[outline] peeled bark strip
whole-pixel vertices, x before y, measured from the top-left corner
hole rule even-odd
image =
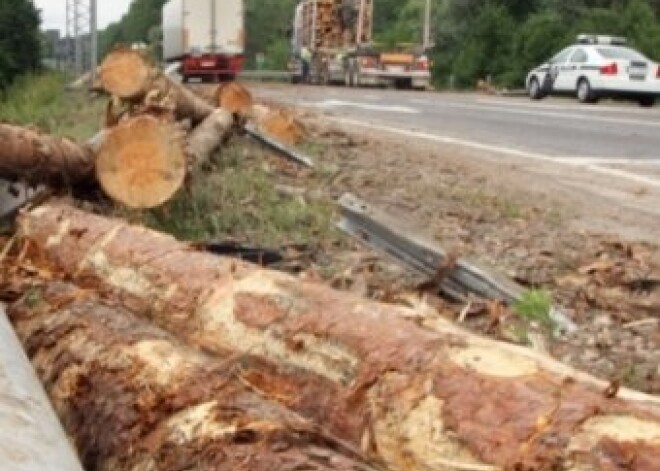
[[[223,359],[211,358],[183,346],[164,332],[139,320],[126,311],[104,303],[96,296],[65,284],[51,283],[48,288],[35,288],[25,299],[11,307],[10,314],[16,329],[30,356],[68,433],[73,439],[87,471],[157,471],[204,470],[289,471],[294,469],[359,471],[368,468],[335,443],[320,434],[306,421],[271,400],[263,398],[242,375],[250,364],[249,358],[227,355]]]
[[[214,107],[190,91],[184,86],[175,82],[166,76],[159,70],[151,65],[141,53],[131,49],[121,48],[115,50],[108,54],[101,65],[99,78],[102,86],[108,93],[126,100],[139,104],[149,94],[153,101],[155,94],[174,103],[175,112],[178,119],[190,119],[194,124],[198,124],[213,112]]]
[[[188,139],[188,153],[192,166],[196,167],[208,162],[216,151],[221,147],[222,143],[229,139],[236,129],[236,122],[233,115],[229,112],[223,109],[217,109],[211,114],[199,125],[193,130]]]
[[[621,389],[615,399],[605,397],[607,385],[552,360],[523,349],[474,336],[416,310],[371,302],[315,284],[232,260],[195,252],[172,238],[114,220],[98,217],[65,206],[49,205],[25,214],[20,221],[22,238],[35,249],[33,263],[62,271],[80,284],[113,289],[122,303],[193,345],[214,352],[232,351],[261,357],[275,363],[309,371],[334,385],[308,416],[353,416],[343,428],[329,420],[332,434],[361,445],[364,451],[386,462],[391,469],[479,469],[488,466],[502,470],[653,471],[660,469],[660,398]],[[283,401],[269,378],[254,375],[249,382],[278,401]],[[292,395],[302,386],[291,387]],[[416,317],[421,326],[409,321]]]
[[[60,185],[77,183],[87,181],[93,176],[94,166],[94,153],[91,147],[87,145],[81,145],[71,140],[48,135],[35,130],[7,124],[0,124],[0,176],[9,180],[22,180],[32,184],[51,183]]]
[[[127,119],[108,131],[107,136],[99,151],[96,166],[96,175],[104,191],[115,200],[131,208],[152,208],[160,205],[169,200],[183,184],[186,172],[186,156],[185,145],[182,133],[171,123],[163,122],[151,116],[146,115]]]

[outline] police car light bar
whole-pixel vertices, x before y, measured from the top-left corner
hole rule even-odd
[[[627,44],[627,39],[622,37],[608,36],[588,34],[580,34],[577,38],[577,42],[580,44],[603,45],[620,45],[622,46]]]

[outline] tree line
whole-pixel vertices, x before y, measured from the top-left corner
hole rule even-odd
[[[39,30],[40,22],[40,16],[38,11],[30,0],[0,0],[0,91],[3,90],[21,75],[38,69],[40,65],[40,58],[41,42]]]
[[[431,0],[433,5],[432,28],[435,46],[431,53],[437,85],[473,86],[478,79],[490,78],[494,83],[505,86],[520,86],[528,69],[544,61],[559,49],[571,43],[579,32],[628,36],[632,45],[654,60],[660,59],[660,0]],[[39,66],[39,14],[30,0],[1,0],[0,5],[0,87],[4,87],[17,76]],[[246,53],[249,65],[253,66],[256,52],[265,53],[267,68],[284,68],[289,55],[289,39],[296,0],[245,0],[246,22]],[[154,45],[154,52],[157,57],[161,33],[161,10],[167,0],[134,0],[126,14],[118,21],[101,32],[99,47],[102,56],[115,44],[140,42]],[[374,30],[376,41],[384,44],[421,43],[425,0],[374,0],[375,9]]]

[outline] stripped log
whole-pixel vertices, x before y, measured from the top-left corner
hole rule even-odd
[[[468,469],[606,471],[652,471],[660,469],[660,398],[616,388],[531,351],[472,335],[426,312],[372,302],[240,262],[193,251],[168,236],[59,205],[46,205],[23,215],[20,222],[22,240],[33,248],[31,264],[61,271],[80,284],[117,290],[117,300],[193,345],[214,352],[232,351],[261,357],[278,364],[306,370],[334,384],[327,397],[320,397],[312,416],[352,417],[342,428],[329,420],[332,433],[355,444],[393,469]],[[256,375],[249,381],[274,399],[281,400],[265,375],[262,381]]]
[[[172,80],[150,64],[148,60],[138,51],[126,48],[119,48],[108,54],[104,60],[100,68],[99,80],[103,88],[110,94],[139,105],[148,95],[152,101],[157,96],[174,103],[175,112],[178,119],[189,119],[195,124],[199,123],[212,113],[214,107],[190,91],[184,86]]]
[[[368,469],[353,452],[319,433],[309,422],[261,395],[244,376],[250,365],[250,358],[227,354],[223,359],[212,358],[185,347],[168,335],[110,303],[103,303],[97,296],[65,284],[51,283],[48,287],[34,288],[26,298],[13,306],[9,311],[15,327],[43,382],[64,426],[72,437],[86,470],[121,471],[156,470],[160,471],[201,470],[289,471],[294,469],[355,471]]]
[[[188,139],[188,154],[191,161],[191,167],[197,167],[203,165],[209,161],[222,144],[230,138],[236,130],[238,125],[233,114],[223,109],[217,109],[193,130]]]
[[[7,124],[0,124],[0,177],[10,180],[20,180],[31,184],[52,183],[60,186],[88,181],[93,177],[94,167],[94,147],[96,140],[92,140],[89,145],[81,145],[69,139],[49,135],[36,130]]]
[[[183,134],[173,123],[163,122],[147,114],[122,121],[116,126],[108,131],[105,141],[100,148],[96,164],[96,175],[104,191],[115,200],[131,208],[150,208],[158,206],[169,200],[182,185],[186,174],[186,146]]]

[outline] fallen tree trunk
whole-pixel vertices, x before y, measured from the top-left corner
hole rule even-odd
[[[188,469],[212,470],[289,471],[293,469],[354,471],[369,469],[355,454],[321,433],[306,420],[261,395],[244,375],[249,368],[250,358],[227,354],[223,359],[212,358],[185,347],[168,335],[110,303],[105,303],[96,296],[65,284],[51,283],[47,287],[33,288],[29,295],[9,310],[16,329],[44,384],[63,424],[72,437],[86,470],[123,471],[140,470],[177,471]]]
[[[419,311],[367,301],[318,285],[236,261],[196,252],[172,238],[114,220],[97,217],[62,205],[44,206],[24,215],[20,222],[22,239],[34,248],[32,263],[61,271],[83,285],[113,289],[122,303],[193,345],[214,352],[232,351],[259,356],[278,364],[303,369],[334,384],[330,395],[321,397],[309,416],[352,417],[343,429],[330,421],[333,433],[356,444],[394,469],[442,469],[646,471],[660,470],[660,399],[628,390],[620,390],[528,350],[474,336],[432,316],[422,316]],[[251,381],[258,389],[281,401],[268,378],[254,376]],[[418,325],[406,318],[417,318]]]
[[[176,115],[178,120],[189,119],[196,125],[201,122],[214,111],[214,107],[179,83],[175,82],[151,65],[141,53],[131,49],[121,48],[113,51],[107,55],[100,67],[99,79],[102,86],[107,92],[122,99],[139,104],[150,94],[152,101],[155,95],[169,99],[173,103]]]
[[[144,115],[126,119],[108,131],[106,139],[98,152],[96,163],[96,175],[105,193],[117,201],[131,208],[152,208],[160,205],[169,200],[182,185],[185,178],[187,161],[185,140],[182,131],[177,128],[174,123],[164,122],[148,115]]]
[[[47,183],[59,185],[71,185],[87,181],[93,176],[95,159],[94,152],[94,147],[99,145],[94,139],[87,145],[81,145],[69,139],[57,137],[42,133],[36,130],[7,124],[0,124],[0,177],[10,180],[20,180],[34,185],[38,184]]]
[[[198,167],[209,162],[214,154],[221,146],[226,141],[234,134],[238,126],[233,114],[223,109],[216,109],[200,124],[193,130],[188,139],[188,153],[191,167]]]

